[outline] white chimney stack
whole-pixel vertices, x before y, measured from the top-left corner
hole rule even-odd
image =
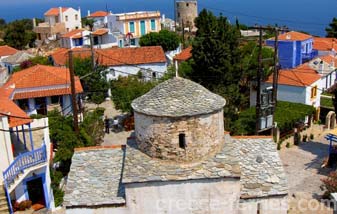
[[[62,7],[59,7],[59,22],[62,23],[63,22],[63,18]]]
[[[90,16],[90,10],[87,11],[87,16]]]

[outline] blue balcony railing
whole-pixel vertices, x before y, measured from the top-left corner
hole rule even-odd
[[[310,60],[316,57],[317,55],[318,57],[318,51],[313,49],[311,53],[302,53],[302,61],[305,62]]]
[[[46,146],[44,143],[41,148],[28,152],[21,154],[15,158],[15,159],[10,165],[3,173],[4,181],[5,186],[9,187],[14,181],[18,176],[20,173],[24,173],[25,168],[26,169],[47,161]]]

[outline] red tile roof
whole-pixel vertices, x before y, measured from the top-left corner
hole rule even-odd
[[[67,33],[66,33],[61,36],[63,38],[81,38],[83,37],[82,32],[85,30],[81,29],[76,29],[71,31]]]
[[[161,46],[143,46],[145,47],[129,48],[119,48],[105,49],[101,49],[97,50],[98,59],[98,63],[101,65],[111,66],[124,65],[151,64],[152,63],[162,63],[166,62],[165,54]]]
[[[70,94],[70,80],[69,69],[65,68],[41,65],[37,65],[27,69],[14,73],[5,85],[6,88],[12,85],[15,87],[13,99],[21,99],[37,97],[41,97],[59,95]],[[84,91],[81,85],[80,81],[76,76],[75,83],[76,93],[80,93]],[[49,87],[47,88],[41,88],[43,87]]]
[[[102,29],[98,29],[91,34],[95,35],[100,36],[105,34],[109,32],[109,30],[105,28],[100,28]]]
[[[9,46],[5,45],[4,46],[0,46],[0,57],[5,56],[9,56],[14,54],[18,52],[18,50]]]
[[[58,16],[59,14],[59,8],[52,8],[50,9],[46,12],[43,14],[46,16]],[[62,12],[64,12],[68,9],[67,7],[63,7],[62,10]]]
[[[321,51],[330,51],[334,49],[336,52],[337,48],[337,39],[335,38],[324,38],[314,37],[313,48],[314,49]]]
[[[189,47],[185,49],[180,53],[175,56],[174,59],[178,61],[186,61],[192,57],[192,47]]]
[[[280,70],[279,73],[278,84],[283,85],[288,85],[293,86],[304,87],[309,86],[321,78],[321,77],[314,69],[310,68],[307,64],[304,64],[300,66],[292,69],[282,70]],[[271,83],[273,79],[273,75],[270,75],[266,82]]]
[[[62,66],[66,65],[68,62],[68,53],[69,49],[64,48],[60,48],[52,53],[50,56],[51,56],[55,64],[55,65]],[[90,49],[88,48],[74,48],[72,49],[74,58],[80,58],[84,59],[85,58],[89,58],[91,55]]]
[[[109,13],[105,11],[96,11],[96,12],[89,14],[91,15],[87,17],[104,17],[108,15],[109,15]]]
[[[310,35],[294,31],[292,31],[279,35],[278,39],[280,40],[297,41],[302,41],[312,38],[314,38]],[[272,40],[275,38],[270,39]]]
[[[6,88],[2,87],[4,88],[0,88],[0,116],[12,115],[16,117],[14,117],[8,116],[9,124],[10,128],[26,124],[31,122],[32,121],[25,112],[16,105],[13,101],[8,98],[9,94],[14,90],[10,88]]]
[[[319,58],[323,61],[329,64],[331,64],[333,62],[335,67],[336,65],[337,67],[337,58],[332,55],[326,55],[322,56],[316,57]]]

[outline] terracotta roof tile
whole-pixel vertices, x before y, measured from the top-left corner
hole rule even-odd
[[[185,49],[180,53],[175,56],[174,59],[178,61],[186,61],[192,57],[192,47],[189,47]]]
[[[68,53],[69,49],[64,48],[60,48],[50,55],[52,58],[55,64],[55,65],[62,66],[66,65],[68,61]],[[89,48],[73,48],[73,56],[79,58],[87,58],[91,56],[91,53]]]
[[[333,38],[324,38],[314,37],[313,48],[314,49],[321,51],[326,51],[337,50],[337,39]]]
[[[8,98],[10,93],[14,90],[12,88],[8,88],[2,87],[4,88],[0,88],[0,116],[5,115],[14,115],[17,117],[13,117],[9,116],[8,118],[9,122],[9,126],[10,128],[29,123],[33,120],[32,119],[28,119],[28,115],[21,109],[11,100]]]
[[[108,66],[127,65],[147,64],[154,63],[162,63],[166,62],[165,54],[161,46],[146,46],[148,47],[126,48],[101,49],[97,50],[98,56],[98,60],[99,64]]]
[[[311,38],[314,38],[310,35],[294,31],[289,31],[291,32],[284,33],[280,35],[279,35],[278,39],[280,40],[297,41],[302,41],[307,40]],[[276,38],[272,37],[274,38],[272,38],[268,40],[273,40]]]
[[[109,30],[105,28],[100,28],[102,29],[98,29],[91,34],[95,35],[100,36],[105,34],[109,32]]]
[[[302,65],[292,69],[280,70],[279,73],[278,84],[285,85],[295,86],[304,87],[309,86],[321,78],[321,77],[314,69],[310,68],[306,63]],[[274,76],[270,75],[266,82],[271,83],[272,83],[273,77]]]
[[[18,52],[18,50],[9,46],[5,45],[4,46],[0,46],[0,57],[5,56],[9,56],[14,54]]]
[[[59,15],[59,8],[52,8],[50,9],[46,12],[43,14],[46,16],[55,16]],[[62,9],[62,12],[64,12],[68,9],[70,8],[64,7]]]
[[[82,32],[85,30],[81,29],[76,29],[71,31],[67,33],[66,33],[61,36],[63,38],[81,38],[83,37]]]
[[[108,15],[109,15],[109,13],[105,11],[96,11],[96,12],[89,14],[91,15],[87,17],[104,17]]]
[[[14,93],[14,99],[31,98],[35,96],[49,96],[65,94],[69,94],[70,82],[70,77],[68,68],[53,67],[51,66],[37,65],[27,69],[14,73],[5,85],[7,87],[14,85],[15,88]],[[78,78],[76,78],[76,92],[79,93],[83,92],[83,89]],[[54,87],[55,88],[41,89],[31,89],[36,88],[47,87],[45,86]],[[16,91],[16,89],[20,89],[20,91]],[[60,92],[60,89],[65,90]]]
[[[333,62],[335,67],[336,65],[337,67],[337,58],[332,55],[325,55],[317,57],[318,58],[327,63],[327,64],[331,64]]]

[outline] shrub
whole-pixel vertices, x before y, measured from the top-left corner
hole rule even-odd
[[[277,150],[281,150],[281,143],[278,143],[277,146]]]
[[[307,134],[304,134],[303,137],[303,142],[307,142],[307,136],[308,138]]]
[[[311,132],[310,136],[310,140],[313,140],[314,138],[314,136]]]

